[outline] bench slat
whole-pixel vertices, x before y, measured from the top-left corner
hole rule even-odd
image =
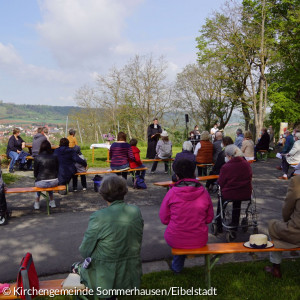
[[[6,189],[5,193],[9,194],[10,193],[18,193],[35,192],[39,192],[56,191],[62,191],[66,190],[66,186],[64,185],[59,185],[61,186],[46,188],[32,187],[28,187],[10,188]]]
[[[74,175],[84,175],[101,174],[108,174],[113,173],[130,172],[139,171],[148,170],[148,168],[141,168],[137,169],[130,169],[119,171],[121,170],[101,171],[90,171],[77,173]]]
[[[239,242],[241,243],[214,243],[208,244],[205,246],[201,248],[191,249],[178,249],[172,248],[172,254],[175,255],[186,255],[207,254],[224,254],[239,253],[260,252],[286,251],[300,251],[300,246],[299,248],[289,249],[276,248],[274,247],[262,249],[258,249],[248,248],[243,245],[243,243]]]
[[[207,176],[201,176],[196,178],[197,180],[202,181],[217,179],[219,178],[219,175],[211,175]],[[163,182],[159,182],[153,183],[154,185],[164,187],[169,187],[170,184],[174,184],[176,182],[169,181],[165,181]]]

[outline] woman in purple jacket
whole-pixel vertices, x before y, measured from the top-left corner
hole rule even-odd
[[[228,145],[225,149],[225,164],[221,167],[218,183],[221,189],[222,197],[223,201],[228,200],[234,201],[233,202],[232,223],[229,225],[234,226],[238,226],[239,222],[241,203],[241,201],[246,200],[250,200],[252,192],[252,170],[250,165],[245,158],[241,150],[235,145]],[[221,219],[217,218],[218,233],[222,232],[222,226]],[[217,215],[219,215],[220,209],[220,202],[218,202],[218,206]]]
[[[173,248],[179,248],[186,249],[199,248],[205,246],[208,240],[208,228],[207,224],[211,223],[214,215],[212,201],[207,191],[195,178],[195,164],[191,161],[187,159],[180,159],[177,162],[174,170],[179,181],[176,182],[168,192],[162,202],[159,215],[160,215],[161,222],[167,226],[164,236],[167,243]],[[185,255],[174,255],[171,268],[173,272],[178,273],[184,268]]]

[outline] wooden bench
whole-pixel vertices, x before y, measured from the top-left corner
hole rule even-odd
[[[128,173],[132,172],[132,176],[134,180],[136,176],[136,172],[139,171],[148,170],[148,168],[144,167],[146,168],[139,168],[123,170],[114,170],[96,171],[89,171],[76,173],[75,175],[96,175],[103,174],[120,173],[126,172]]]
[[[7,157],[8,163],[7,171],[9,171],[10,162],[11,158],[9,156],[5,155],[6,159]],[[26,160],[34,160],[34,157],[30,156],[28,156],[27,155]],[[3,155],[2,156],[3,158]]]
[[[49,191],[63,191],[67,189],[68,188],[64,185],[62,185],[58,186],[49,188],[29,187],[27,187],[21,188],[22,187],[16,188],[7,188],[5,191],[6,194],[19,193],[42,192],[41,193],[41,195],[46,199],[47,207],[47,214],[50,215],[49,200]],[[44,193],[45,191],[46,193],[46,194]]]
[[[217,262],[223,254],[242,253],[268,252],[287,251],[300,251],[300,247],[292,249],[285,249],[277,248],[273,247],[264,249],[258,249],[248,248],[244,246],[242,242],[238,243],[216,243],[208,244],[202,248],[190,249],[178,249],[172,248],[172,255],[190,255],[194,256],[199,255],[205,255],[205,276],[208,289],[211,287],[211,273],[212,269]]]
[[[196,178],[197,180],[202,181],[218,179],[219,177],[219,175],[211,175],[207,176],[201,176]],[[167,187],[165,188],[169,189],[170,185],[176,183],[172,181],[165,181],[163,182],[159,182],[153,183],[154,185],[162,187]]]
[[[82,290],[77,288],[73,290],[62,289],[62,283],[65,279],[54,279],[56,280],[39,281],[39,290],[38,288],[39,297],[47,296],[53,298],[53,296],[59,296],[57,295],[68,296],[75,296],[79,295],[80,297],[81,291],[83,295],[85,290],[87,289],[82,289]],[[18,293],[17,287],[17,283],[12,283],[6,293],[8,295],[0,294],[0,300],[4,300],[21,299],[20,295]]]

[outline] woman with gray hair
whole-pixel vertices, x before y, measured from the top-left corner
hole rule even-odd
[[[82,264],[73,264],[73,272],[80,274],[81,280],[89,289],[93,289],[95,293],[99,287],[103,290],[140,288],[142,268],[140,255],[143,231],[143,219],[139,208],[133,205],[129,205],[124,202],[124,197],[128,191],[126,182],[121,176],[111,175],[104,178],[101,184],[100,190],[100,194],[109,206],[93,213],[90,218],[88,228],[85,234],[79,250],[82,256],[86,261]]]
[[[172,170],[173,168],[174,173],[172,177],[172,181],[176,183],[177,179],[175,173],[175,169],[177,162],[181,159],[186,159],[192,161],[196,168],[196,160],[195,156],[192,151],[193,151],[193,146],[191,142],[189,141],[185,141],[183,144],[182,148],[182,152],[176,154],[176,156],[172,165]]]
[[[243,155],[242,151],[235,145],[229,145],[225,147],[225,159],[226,163],[221,167],[218,183],[221,189],[222,199],[224,202],[229,200],[234,202],[233,203],[232,222],[231,226],[238,226],[239,224],[241,201],[251,199],[252,189],[252,170],[250,164],[246,160]],[[221,219],[217,218],[218,232],[222,232],[222,228]],[[219,215],[220,211],[220,202],[218,202],[217,216]]]

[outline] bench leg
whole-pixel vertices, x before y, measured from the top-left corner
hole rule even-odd
[[[169,161],[168,162],[168,174],[171,175],[172,171],[171,172],[172,162],[171,160]]]
[[[205,274],[207,287],[208,289],[211,288],[211,271],[214,266],[218,261],[222,255],[223,254],[218,254],[214,256],[213,256],[210,254],[205,254]]]
[[[42,191],[41,194],[46,200],[47,208],[47,214],[50,215],[49,201],[50,197],[49,196],[49,192],[45,192],[47,193],[45,195]]]

